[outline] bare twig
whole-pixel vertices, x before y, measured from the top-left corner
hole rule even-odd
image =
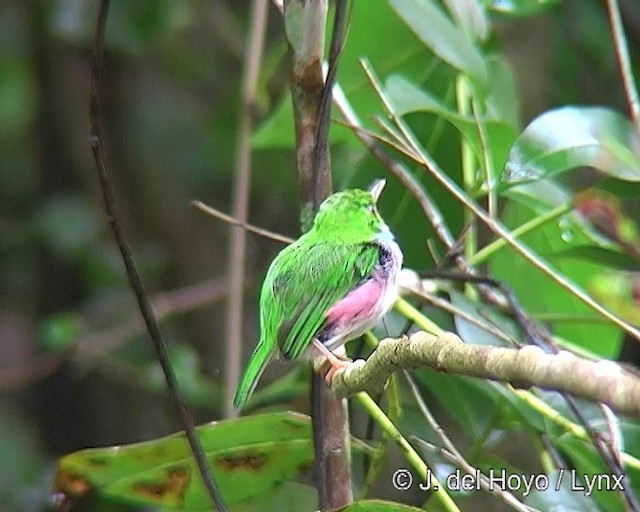
[[[90,92],[90,131],[89,140],[103,195],[105,209],[125,266],[130,285],[136,297],[140,311],[144,319],[152,341],[162,367],[169,390],[179,414],[186,435],[205,487],[218,511],[226,512],[226,508],[222,500],[213,476],[194,428],[194,424],[185,402],[179,392],[179,387],[169,359],[162,332],[151,308],[144,286],[135,266],[129,246],[117,216],[113,192],[108,170],[105,161],[100,122],[100,97],[104,50],[104,38],[110,0],[101,0],[96,28]]]
[[[251,152],[252,113],[263,49],[268,9],[268,0],[253,0],[251,15],[251,27],[245,57],[242,98],[237,146],[236,179],[234,186],[234,195],[233,215],[239,222],[246,222],[248,213],[248,201],[250,184]],[[241,362],[244,284],[245,274],[246,230],[235,226],[232,230],[230,245],[229,296],[227,311],[227,329],[225,359],[224,412],[225,417],[234,417],[237,413],[232,403],[240,374]]]
[[[475,472],[480,470],[469,463],[457,449],[442,427],[431,413],[422,397],[418,388],[408,371],[404,370],[403,374],[409,385],[412,394],[421,412],[433,430],[440,439],[446,452],[450,454],[449,460],[465,471],[468,475],[475,475]],[[513,508],[521,512],[533,512],[537,510],[527,506],[522,503],[511,493],[496,486],[491,485],[486,475],[480,473],[480,485],[484,490],[497,496]],[[421,446],[425,442],[416,437],[416,439]]]
[[[0,392],[15,391],[33,382],[52,374],[66,361],[74,355],[84,355],[102,354],[145,330],[144,323],[138,314],[121,324],[103,331],[90,333],[75,340],[69,350],[62,354],[43,354],[18,363],[10,367],[0,369]],[[159,294],[151,299],[152,308],[158,319],[188,311],[212,302],[224,296],[226,289],[224,282],[217,280],[210,280],[188,287]]]
[[[561,287],[609,321],[627,332],[636,340],[640,342],[640,330],[630,324],[604,307],[596,301],[581,288],[565,275],[560,273],[531,249],[516,238],[512,234],[504,225],[493,218],[464,192],[447,174],[443,172],[433,158],[427,153],[403,120],[396,114],[391,101],[383,89],[378,78],[367,60],[361,58],[361,63],[371,83],[383,104],[385,109],[410,141],[412,148],[421,157],[415,161],[423,167],[457,200],[476,215],[493,233],[502,238],[518,253],[534,267],[541,271]]]
[[[239,226],[245,230],[274,241],[286,244],[293,242],[293,239],[269,230],[264,229],[245,222],[239,221],[233,217],[205,204],[200,201],[192,201],[192,205],[211,216],[232,225]]]
[[[630,62],[628,48],[617,0],[605,0],[612,36],[621,78],[626,100],[631,118],[636,128],[638,135],[640,135],[640,100],[638,96],[638,92]]]
[[[221,279],[214,279],[187,287],[157,294],[150,301],[151,307],[157,320],[161,320],[172,315],[192,310],[223,298],[226,293],[226,281]],[[99,332],[93,332],[85,336],[80,337],[74,344],[76,354],[83,358],[103,354],[111,350],[144,331],[145,325],[139,315],[135,315],[122,323]]]

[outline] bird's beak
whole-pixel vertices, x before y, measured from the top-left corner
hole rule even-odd
[[[377,202],[384,188],[387,181],[383,179],[379,179],[374,181],[370,184],[368,189],[372,196],[375,204]]]

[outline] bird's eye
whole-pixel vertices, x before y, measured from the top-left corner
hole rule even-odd
[[[375,211],[375,205],[371,204],[370,203],[367,207],[367,211],[371,213],[374,213]]]

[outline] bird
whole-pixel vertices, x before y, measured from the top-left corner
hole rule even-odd
[[[377,203],[386,180],[376,180],[366,189],[348,189],[330,195],[320,206],[310,229],[278,253],[270,265],[262,285],[260,296],[260,337],[239,382],[233,402],[235,410],[241,410],[254,390],[267,364],[275,357],[312,360],[323,355],[330,367],[325,376],[328,381],[336,370],[348,363],[336,356],[332,351],[349,341],[357,338],[376,324],[391,308],[397,297],[397,281],[403,260],[403,254],[391,231],[378,212]]]

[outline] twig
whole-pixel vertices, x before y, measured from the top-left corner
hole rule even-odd
[[[46,353],[48,354],[40,354],[34,357],[32,355],[27,361],[22,361],[9,367],[0,369],[0,392],[11,392],[19,390],[31,382],[38,380],[54,373],[66,360],[65,355]]]
[[[250,185],[252,113],[263,49],[268,11],[268,0],[253,0],[252,4],[250,33],[245,55],[243,86],[237,147],[233,210],[234,217],[241,222],[246,222],[248,214],[248,201]],[[243,317],[243,304],[245,272],[246,231],[240,227],[234,227],[231,234],[230,249],[229,294],[226,319],[227,327],[225,358],[224,411],[225,417],[233,417],[238,414],[232,404],[241,369],[241,355],[243,335],[242,331]]]
[[[136,335],[144,330],[144,323],[138,314],[121,324],[103,331],[86,335],[75,340],[69,350],[61,354],[46,353],[6,368],[0,369],[0,392],[8,392],[20,389],[30,383],[45,377],[53,373],[72,356],[79,353],[84,357],[90,353],[103,353]],[[160,294],[151,299],[152,308],[158,319],[194,309],[205,304],[212,302],[223,296],[226,290],[224,283],[218,279],[200,283],[196,285],[173,291]]]
[[[387,111],[411,143],[412,149],[421,156],[416,162],[423,167],[452,195],[462,204],[473,212],[493,233],[502,238],[518,253],[530,263],[549,277],[560,286],[599,314],[627,332],[636,340],[640,342],[640,331],[602,306],[566,276],[560,273],[527,246],[514,237],[502,224],[492,217],[474,201],[465,194],[460,188],[447,174],[443,172],[435,161],[424,149],[404,121],[397,115],[391,101],[382,88],[379,80],[367,60],[361,58],[361,63],[371,83]]]
[[[480,470],[468,462],[457,449],[442,427],[431,413],[422,397],[418,388],[415,382],[411,377],[408,371],[404,370],[403,374],[409,385],[412,394],[421,412],[433,430],[440,439],[446,452],[450,454],[449,460],[461,468],[469,475],[475,475],[476,470]],[[490,485],[486,475],[480,473],[480,485],[484,490],[497,496],[514,509],[523,512],[532,512],[538,510],[527,506],[522,503],[511,493],[496,486]],[[415,438],[421,444],[425,443],[421,439]]]
[[[242,227],[245,230],[268,239],[285,244],[289,244],[293,242],[292,238],[284,236],[272,231],[257,227],[251,224],[245,222],[239,221],[233,217],[218,210],[199,201],[191,201],[193,206],[213,217],[221,220],[229,224]]]
[[[637,133],[640,137],[640,100],[638,96],[638,92],[630,62],[628,48],[617,0],[605,0],[606,7],[619,69],[626,100],[631,118],[636,128]]]
[[[152,341],[162,367],[169,390],[179,414],[186,435],[205,487],[218,511],[226,512],[226,508],[222,500],[213,476],[194,428],[194,424],[185,402],[179,392],[179,387],[169,359],[162,332],[150,306],[144,286],[135,266],[129,246],[117,216],[112,187],[104,156],[100,120],[100,97],[104,50],[104,38],[110,0],[101,0],[96,28],[90,92],[90,131],[89,140],[103,195],[105,209],[125,266],[130,285],[136,297],[140,311],[144,319]]]
[[[187,287],[158,294],[151,298],[150,305],[157,320],[161,320],[172,315],[192,310],[220,299],[225,296],[227,290],[226,281],[221,279],[214,279]],[[76,354],[83,358],[103,354],[144,331],[145,325],[139,315],[135,315],[120,324],[102,331],[94,332],[80,338],[73,343]]]
[[[408,461],[417,472],[422,482],[427,481],[428,466],[413,447],[380,408],[371,398],[366,392],[358,392],[355,397],[358,402],[389,436],[391,440],[395,442],[402,451]],[[431,476],[432,488],[435,496],[440,502],[443,509],[449,512],[461,512],[447,491],[447,487],[439,482],[436,476],[432,474]]]

